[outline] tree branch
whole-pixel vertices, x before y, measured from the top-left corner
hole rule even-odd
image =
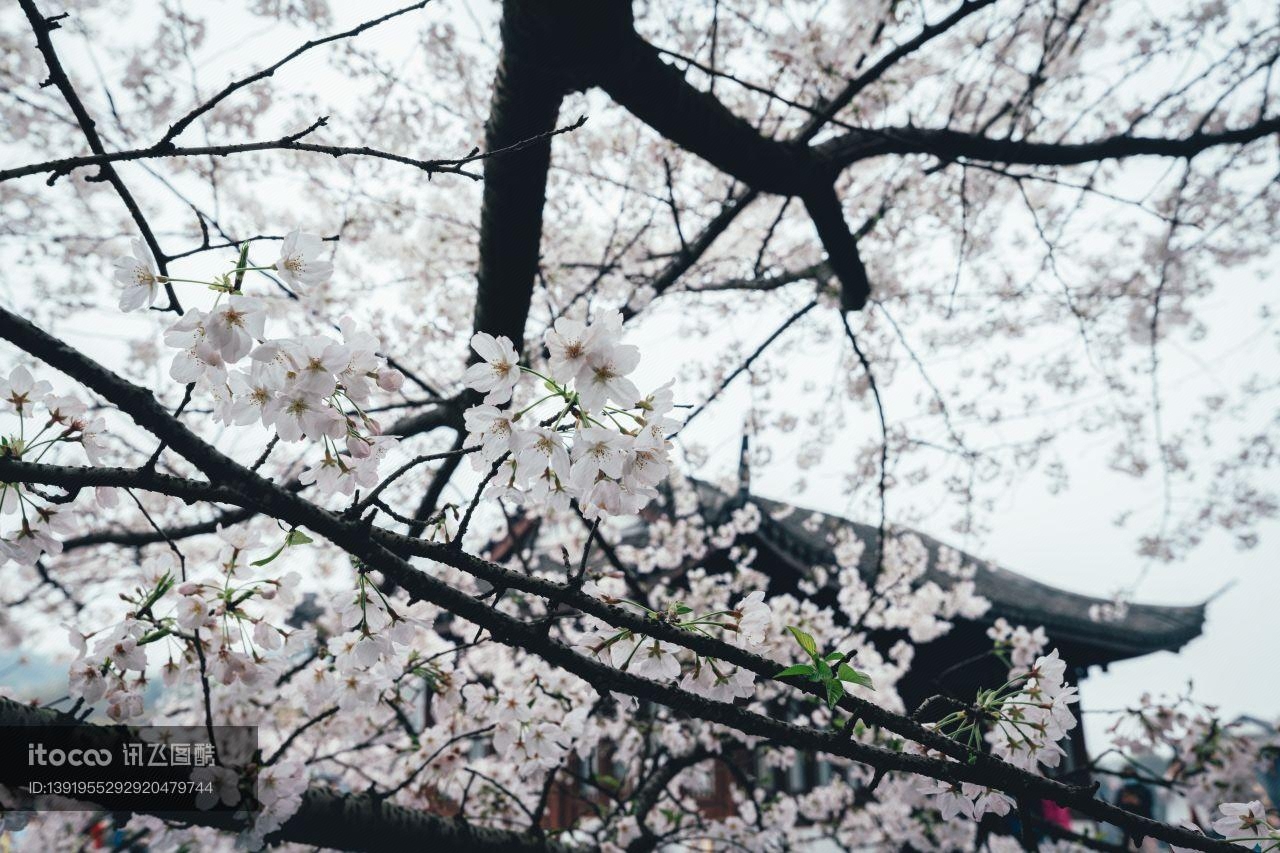
[[[37,46],[49,70],[49,77],[41,86],[54,84],[66,100],[92,152],[100,157],[106,155],[106,150],[96,129],[96,125],[61,64],[49,34],[59,27],[57,20],[43,17],[32,0],[18,0],[36,37]],[[101,165],[100,178],[110,183],[125,206],[156,261],[160,273],[167,276],[167,256],[160,247],[154,233],[133,196],[111,164],[107,162]],[[168,310],[181,314],[181,305],[171,284],[166,281],[164,285],[169,302]]]
[[[213,489],[290,524],[309,529],[404,587],[412,599],[430,602],[488,631],[495,641],[531,653],[604,691],[610,690],[666,705],[673,710],[799,749],[830,753],[880,769],[913,773],[951,781],[965,781],[1009,792],[1020,798],[1033,796],[1051,799],[1090,816],[1142,834],[1194,849],[1227,853],[1233,846],[1133,814],[1093,798],[1092,789],[1069,786],[1032,774],[987,755],[964,753],[967,763],[907,754],[850,740],[842,731],[826,732],[794,725],[727,703],[706,699],[673,686],[639,677],[588,658],[548,634],[538,623],[527,623],[487,606],[483,601],[415,568],[394,550],[398,542],[402,553],[414,551],[482,577],[514,574],[449,546],[399,537],[361,522],[343,519],[278,486],[222,454],[173,417],[148,391],[126,380],[7,310],[0,309],[0,335],[89,387],[167,443],[210,478],[211,484],[196,484],[203,490]],[[960,744],[860,699],[851,703],[869,724],[879,724],[920,743],[954,755]],[[673,632],[683,636],[676,641],[689,648],[711,644],[728,660],[758,657],[714,640],[655,623],[641,631],[656,637]],[[593,601],[592,608],[620,612],[567,586],[552,583],[566,601]],[[189,488],[186,484],[153,472],[138,471],[129,476],[149,475],[168,488]],[[8,479],[13,470],[14,460],[0,460],[0,476]],[[778,664],[759,658],[759,666],[776,668]],[[525,584],[550,583],[526,577]],[[212,487],[212,480],[229,485]]]
[[[840,168],[864,159],[891,154],[930,154],[947,161],[963,158],[987,162],[1048,166],[1071,165],[1139,156],[1191,158],[1213,147],[1246,144],[1280,132],[1280,117],[1263,118],[1251,126],[1213,133],[1196,132],[1183,137],[1160,138],[1121,134],[1081,143],[1049,143],[997,138],[947,129],[904,127],[860,130],[845,134],[819,146],[819,157],[835,168]]]
[[[378,18],[369,20],[351,29],[324,37],[308,41],[271,65],[245,77],[232,82],[212,97],[198,105],[175,121],[159,142],[157,147],[170,147],[174,139],[199,117],[240,89],[269,77],[290,61],[312,49],[339,40],[356,36],[383,23],[426,6],[431,0],[420,1],[393,11]]]

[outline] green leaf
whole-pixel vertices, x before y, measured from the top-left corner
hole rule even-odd
[[[279,557],[282,552],[288,547],[313,543],[314,540],[302,531],[295,528],[288,531],[283,544],[277,549],[266,557],[251,563],[252,566],[259,567],[264,566],[272,562]]]
[[[675,611],[677,615],[685,615],[689,613],[693,612],[693,609],[684,604],[680,604],[676,606]]]
[[[837,680],[826,682],[827,702],[829,708],[834,708],[840,699],[844,694],[844,688],[842,683]]]
[[[798,664],[787,667],[774,676],[778,679],[800,675],[812,675],[815,671],[812,666],[802,664]]]
[[[792,634],[800,646],[812,657],[818,657],[816,641],[811,635],[800,629],[794,626],[787,626],[787,630]]]
[[[287,543],[282,545],[269,555],[266,557],[251,563],[252,566],[259,567],[264,566],[272,562],[284,551],[287,546]]]
[[[860,672],[845,664],[841,664],[838,669],[838,676],[841,681],[853,683],[874,690],[874,686],[871,679],[867,674]]]
[[[836,651],[823,656],[823,660],[829,662],[833,662],[841,660],[844,658],[844,653]]]
[[[292,546],[308,544],[312,543],[314,540],[301,531],[295,528],[289,531],[286,537],[286,546]]]
[[[829,681],[837,680],[835,674],[825,661],[817,660],[816,663],[816,667],[819,674],[824,682]]]

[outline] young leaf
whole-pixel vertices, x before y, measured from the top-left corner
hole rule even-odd
[[[264,566],[272,562],[284,551],[287,546],[287,540],[285,544],[282,545],[266,557],[251,563],[252,566],[259,567]]]
[[[855,670],[846,664],[841,664],[838,669],[838,676],[841,681],[850,682],[874,690],[874,688],[871,678],[866,674]]]
[[[288,547],[312,543],[314,540],[302,531],[295,528],[288,531],[283,544],[277,549],[266,557],[251,563],[252,566],[259,567],[264,566],[272,562]]]
[[[792,633],[799,645],[812,657],[817,658],[817,647],[815,639],[809,634],[802,630],[794,626],[787,626],[787,630]]]
[[[286,537],[286,546],[292,546],[308,544],[312,543],[314,540],[301,531],[295,528],[289,531]]]
[[[844,688],[842,683],[837,680],[826,682],[827,702],[829,708],[834,708],[844,693]]]
[[[787,667],[773,677],[779,679],[792,676],[803,675],[809,675],[813,674],[815,670],[812,666],[802,664],[798,664]]]

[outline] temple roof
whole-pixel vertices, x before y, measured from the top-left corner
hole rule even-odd
[[[1014,625],[1043,626],[1054,642],[1090,649],[1093,663],[1105,664],[1163,650],[1176,651],[1201,633],[1207,605],[1167,606],[1131,603],[1122,617],[1104,621],[1092,619],[1089,611],[1096,605],[1109,604],[1106,600],[1067,591],[1029,578],[963,552],[958,552],[966,563],[975,569],[973,580],[978,594],[992,602],[987,614],[974,621],[987,625],[1002,617]],[[815,565],[835,566],[834,545],[838,529],[845,528],[865,544],[858,568],[864,579],[875,576],[879,534],[877,527],[826,514],[810,511],[759,497],[740,495],[732,498],[700,482],[701,497],[709,503],[720,503],[723,511],[748,500],[761,508],[763,518],[756,536],[770,552],[803,576]],[[929,564],[923,579],[949,589],[957,578],[939,569],[939,552],[945,544],[920,532],[898,530],[916,535],[929,552]],[[761,557],[754,567],[772,574]]]

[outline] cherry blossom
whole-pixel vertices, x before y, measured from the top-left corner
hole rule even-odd
[[[742,637],[750,643],[758,645],[764,641],[767,632],[772,629],[772,611],[769,605],[764,600],[765,593],[761,590],[756,590],[736,604],[735,611],[738,615],[738,629]]]
[[[0,403],[18,417],[17,433],[0,434],[0,457],[37,461],[47,459],[65,445],[78,445],[91,466],[104,465],[108,448],[104,437],[105,420],[101,417],[86,418],[84,404],[74,397],[52,394],[50,382],[35,379],[25,367],[16,366],[5,380],[0,378]],[[16,528],[0,534],[0,556],[22,565],[35,565],[42,555],[55,556],[63,552],[62,539],[75,532],[74,513],[69,504],[76,494],[70,494],[63,502],[41,491],[15,483],[0,483],[0,516],[18,516]],[[35,423],[29,428],[26,422],[29,418]],[[42,408],[48,417],[38,414]]]
[[[561,316],[545,334],[545,342],[550,354],[548,366],[552,375],[577,378],[586,367],[589,359],[600,346],[597,339],[602,336],[604,325],[589,325],[582,320]]]
[[[300,294],[305,294],[311,288],[328,280],[333,275],[333,263],[319,259],[323,249],[323,240],[317,235],[294,229],[287,234],[283,241],[280,255],[274,266],[280,277]]]
[[[464,377],[464,383],[473,390],[485,392],[484,404],[499,405],[508,402],[516,385],[520,379],[519,356],[510,340],[505,337],[496,338],[486,333],[478,332],[471,338],[471,347],[481,357],[482,361],[469,367]]]
[[[13,368],[7,379],[0,379],[0,402],[13,407],[20,417],[31,417],[34,413],[35,403],[50,394],[51,386],[47,381],[36,381],[26,368],[20,365]],[[52,411],[50,416],[56,418]]]
[[[1280,829],[1272,825],[1261,802],[1256,800],[1246,803],[1224,803],[1218,808],[1223,816],[1213,821],[1213,830],[1228,839],[1244,847],[1267,849],[1280,846]],[[1259,840],[1265,844],[1259,845]]]
[[[212,310],[204,321],[203,330],[209,344],[218,350],[226,363],[234,364],[249,354],[256,340],[262,339],[265,333],[265,312],[259,300],[250,297],[232,296]]]
[[[576,499],[585,517],[591,520],[639,512],[657,493],[656,488],[669,473],[667,431],[675,424],[664,415],[674,406],[669,385],[644,398],[622,374],[633,370],[640,357],[634,347],[620,343],[621,319],[615,314],[608,314],[592,323],[562,317],[548,336],[550,376],[519,365],[517,353],[509,340],[476,333],[471,345],[485,360],[470,367],[464,379],[470,389],[487,392],[484,402],[464,412],[468,444],[480,451],[472,460],[477,471],[498,465],[485,496],[503,497],[550,512],[565,511]],[[542,396],[522,408],[498,408],[512,398],[525,375],[542,379]],[[556,411],[540,423],[531,412],[539,407],[549,413],[554,405]]]
[[[194,383],[201,382],[215,387],[225,382],[227,364],[219,346],[210,340],[206,324],[208,317],[205,312],[192,308],[186,312],[181,319],[169,327],[165,334],[165,344],[178,350],[171,363],[169,374],[178,383]]]
[[[132,242],[132,256],[118,258],[115,262],[115,278],[123,287],[119,297],[119,306],[121,311],[131,311],[154,304],[158,296],[162,281],[157,271],[155,259],[150,250],[142,240],[135,238]]]
[[[636,347],[628,345],[616,345],[589,358],[586,367],[580,372],[577,387],[581,401],[588,410],[597,411],[603,408],[607,400],[634,401],[639,398],[639,391],[626,374],[632,372],[639,363],[640,353]]]
[[[494,462],[512,449],[512,440],[515,430],[510,413],[500,410],[495,406],[483,404],[467,409],[464,415],[464,421],[469,434],[467,442],[470,446],[479,446],[481,451],[478,458],[486,462]],[[478,468],[482,463],[476,462]]]

